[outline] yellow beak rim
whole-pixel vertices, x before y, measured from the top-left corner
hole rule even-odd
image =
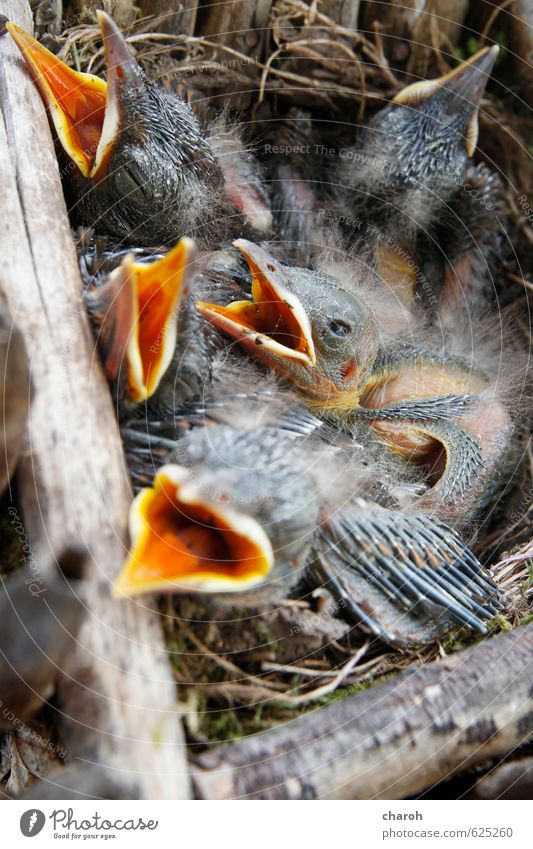
[[[165,465],[157,473],[152,487],[141,491],[132,504],[129,517],[131,546],[124,565],[113,586],[113,595],[117,598],[133,597],[148,593],[183,593],[187,592],[224,593],[249,590],[264,582],[274,566],[274,556],[271,544],[263,528],[255,519],[224,503],[214,503],[202,496],[187,469],[176,465]]]

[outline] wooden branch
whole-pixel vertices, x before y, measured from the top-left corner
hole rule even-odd
[[[269,799],[333,798],[384,799],[404,798],[469,767],[508,752],[526,740],[533,730],[533,624],[488,640],[427,666],[405,670],[392,680],[301,717],[284,726],[198,756],[193,780],[202,799],[254,798]]]
[[[530,800],[533,796],[533,756],[502,764],[478,780],[469,797],[477,799],[519,799]]]
[[[3,493],[15,470],[22,451],[31,394],[30,368],[23,337],[13,323],[13,318],[0,300],[0,495]]]
[[[499,25],[505,24],[506,29],[510,31],[510,44],[511,54],[515,64],[515,73],[520,82],[520,87],[529,106],[533,107],[533,70],[531,60],[533,53],[533,9],[531,3],[526,0],[516,0],[506,14],[500,18]],[[491,44],[490,39],[487,43]]]
[[[0,233],[0,285],[29,352],[35,396],[30,411],[26,454],[19,469],[24,518],[34,561],[47,577],[47,567],[65,547],[83,543],[92,557],[84,587],[84,603],[89,610],[79,634],[77,649],[68,658],[58,688],[69,760],[87,759],[107,767],[132,794],[154,798],[180,798],[188,795],[188,783],[181,728],[175,708],[175,689],[154,604],[118,602],[111,599],[110,586],[124,556],[126,520],[130,495],[112,402],[94,348],[94,344],[81,299],[81,284],[51,138],[44,107],[13,41],[6,35],[0,42],[0,182],[3,192],[3,218]],[[12,20],[31,32],[32,26],[28,2],[7,0],[1,10]]]
[[[322,0],[319,4],[319,9],[321,13],[329,17],[343,27],[355,31],[358,29],[359,17],[359,0]]]
[[[248,56],[261,59],[266,39],[268,22],[272,0],[234,0],[230,2],[226,1],[209,5],[199,11],[196,30],[196,34],[206,38],[211,37],[214,42],[229,46]]]
[[[195,27],[198,10],[198,0],[180,0],[176,4],[176,0],[139,0],[138,5],[141,10],[143,15],[157,16],[162,18],[161,23],[157,25],[160,31],[172,33],[178,35],[193,35]]]
[[[64,581],[64,577],[75,578],[83,574],[84,552],[64,552],[60,559],[60,569],[69,568],[59,572],[53,567],[54,578],[46,581],[34,576],[29,564],[5,579],[0,579],[0,695],[0,729],[21,727],[27,723],[53,693],[58,669],[62,666],[68,653],[73,647],[84,613],[83,605],[79,596],[77,582]]]

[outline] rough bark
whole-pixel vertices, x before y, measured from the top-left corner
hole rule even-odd
[[[358,0],[320,0],[318,7],[320,11],[342,26],[354,30],[358,30],[359,8],[360,4]]]
[[[130,495],[111,399],[97,357],[81,298],[81,284],[50,133],[42,103],[12,40],[6,35],[0,42],[0,182],[3,192],[3,219],[0,237],[0,287],[26,343],[35,391],[26,437],[27,452],[19,467],[19,482],[26,529],[34,559],[46,578],[61,549],[83,542],[92,556],[82,596],[88,612],[80,631],[76,651],[69,655],[58,687],[69,760],[83,757],[106,766],[139,796],[161,798],[187,796],[188,783],[181,729],[175,707],[175,690],[158,618],[148,599],[142,604],[115,602],[109,588],[124,556],[127,511]],[[33,29],[28,2],[9,0],[2,4],[2,12],[27,30]]]
[[[271,0],[257,0],[253,2],[246,0],[234,0],[234,2],[225,2],[206,5],[200,8],[197,21],[196,34],[206,38],[211,37],[219,44],[223,44],[251,57],[259,58],[261,57],[267,31],[270,9],[272,4]]]
[[[31,395],[31,387],[29,363],[23,337],[14,325],[12,316],[0,300],[0,494],[3,493],[15,470],[23,447],[23,442]]]
[[[60,571],[51,580],[43,581],[42,576],[34,575],[30,564],[0,582],[0,729],[18,728],[32,718],[46,700],[53,693],[58,669],[61,669],[67,655],[72,650],[84,613],[76,580],[69,582],[75,575],[62,570],[69,560],[81,577],[84,563],[84,552],[64,553],[60,560]]]
[[[180,35],[193,35],[194,33],[199,4],[197,0],[153,0],[139,0],[138,5],[141,10],[143,15],[148,15],[162,17],[161,21],[158,25],[158,30]]]
[[[507,752],[526,741],[533,731],[533,624],[501,635],[427,666],[410,669],[397,675],[394,679],[299,718],[287,725],[198,756],[194,777],[199,796],[211,799],[246,798],[281,799],[322,798],[394,799],[408,797],[460,771]]]
[[[508,26],[510,33],[510,46],[514,61],[516,78],[530,107],[533,106],[533,6],[530,0],[516,0],[499,22],[501,24],[503,20]]]
[[[528,757],[520,760],[505,763],[481,778],[476,784],[470,798],[481,799],[516,799],[531,800],[533,796],[533,757]]]
[[[409,44],[409,53],[408,72],[423,75],[427,72],[429,60],[433,52],[433,47],[443,47],[445,52],[451,45],[456,43],[469,6],[468,0],[390,0],[386,2],[379,0],[369,0],[362,8],[362,29],[370,32],[376,22],[383,31],[387,45],[387,49],[393,59],[402,62],[405,57],[406,45],[401,43],[402,38]]]

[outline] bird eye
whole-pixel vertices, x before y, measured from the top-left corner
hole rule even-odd
[[[352,329],[350,325],[343,321],[339,320],[332,320],[328,326],[330,331],[336,336],[340,338],[344,338],[351,334]]]
[[[115,173],[115,185],[117,190],[121,196],[127,199],[140,201],[144,199],[147,193],[145,189],[141,175],[130,165],[119,168]]]

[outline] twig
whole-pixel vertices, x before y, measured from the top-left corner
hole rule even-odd
[[[290,723],[198,756],[193,778],[200,796],[207,799],[251,798],[256,799],[345,798],[406,798],[460,771],[510,751],[527,740],[533,731],[530,696],[533,679],[533,624],[496,637],[428,665],[399,673],[394,679],[334,703]]]
[[[494,22],[500,13],[500,12],[504,10],[513,4],[515,0],[505,0],[500,5],[494,8],[489,17],[480,35],[480,42],[479,40],[480,47],[487,40],[487,36],[491,29]]]

